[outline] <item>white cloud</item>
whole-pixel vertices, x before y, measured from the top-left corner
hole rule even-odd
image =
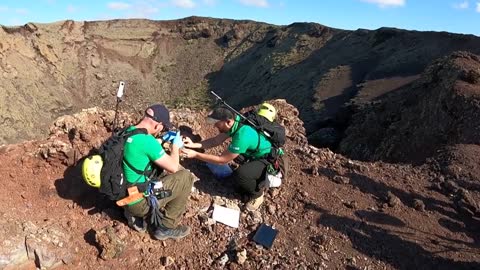
[[[167,3],[159,3],[155,1],[145,0],[136,0],[132,5],[132,7],[129,13],[124,15],[127,18],[142,18],[153,19],[157,13],[161,10],[161,8],[167,5]]]
[[[127,14],[127,17],[134,18],[149,18],[154,14],[159,12],[159,8],[150,6],[142,6],[140,7],[136,7],[134,13]]]
[[[22,22],[19,18],[12,18],[10,19],[9,20],[8,25],[12,26],[16,26],[21,25],[26,23]]]
[[[453,7],[456,9],[468,9],[469,5],[469,1],[463,1],[465,2],[457,3],[453,4]]]
[[[267,0],[240,0],[240,3],[244,4],[242,5],[251,6],[260,7],[264,7],[264,8],[269,6],[269,4]]]
[[[76,7],[72,5],[68,5],[66,11],[69,13],[73,13],[77,11],[79,9],[77,8]]]
[[[157,13],[159,12],[159,8],[153,7],[145,7],[147,8],[143,8],[141,11],[146,14],[152,14]]]
[[[205,5],[212,6],[216,5],[216,2],[218,1],[214,0],[203,0],[203,2]]]
[[[172,0],[172,4],[175,6],[182,8],[193,8],[197,5],[191,0]]]
[[[124,9],[114,15],[105,13],[99,16],[94,18],[94,20],[98,19],[103,20],[107,20],[117,18],[129,19],[136,18],[155,19],[156,15],[160,12],[162,8],[170,6],[170,2],[161,2],[154,0],[132,0],[128,5],[128,9]],[[121,10],[117,8],[116,11]]]
[[[382,8],[392,7],[396,7],[403,6],[406,4],[406,0],[361,0],[359,1],[375,4]]]
[[[122,2],[109,2],[107,5],[109,9],[116,10],[124,10],[130,8],[131,6],[130,4]]]
[[[20,15],[25,15],[29,13],[30,12],[26,9],[22,8],[17,8],[16,10],[15,8],[15,13],[19,14]]]
[[[5,12],[9,10],[10,9],[6,6],[0,6],[0,12]]]
[[[116,15],[108,14],[100,14],[99,16],[91,18],[92,19],[86,19],[89,20],[95,21],[98,20],[111,20],[120,18]]]
[[[479,2],[477,3],[476,4],[476,11],[480,13],[480,2]]]

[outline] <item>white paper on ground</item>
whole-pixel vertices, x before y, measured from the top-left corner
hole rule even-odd
[[[239,225],[240,211],[235,209],[232,209],[217,205],[214,204],[214,209],[212,217],[212,219],[216,221],[235,228],[238,228]]]

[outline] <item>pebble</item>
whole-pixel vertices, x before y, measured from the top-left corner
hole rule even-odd
[[[414,207],[417,211],[421,211],[421,212],[425,211],[425,205],[423,201],[418,199],[415,199],[413,202]]]
[[[333,177],[333,182],[340,184],[349,184],[350,182],[349,178],[342,176],[341,176],[338,175]]]
[[[226,203],[225,199],[219,196],[214,196],[213,199],[213,204],[219,205],[220,206],[224,206]]]
[[[70,228],[75,228],[76,226],[75,222],[70,220],[70,221],[67,222],[67,226]]]
[[[271,192],[271,197],[274,198],[279,195],[280,190],[276,188],[272,188],[270,194]]]
[[[315,244],[316,243],[320,245],[324,245],[326,244],[328,239],[327,236],[323,235],[319,235],[314,237],[313,236],[312,240]]]
[[[175,261],[174,258],[173,258],[169,256],[165,256],[167,257],[162,257],[161,260],[161,264],[165,267],[167,267],[173,265]]]
[[[246,249],[244,249],[239,252],[237,252],[237,263],[241,265],[244,264],[247,259],[247,253]]]
[[[399,198],[389,191],[387,194],[387,202],[390,207],[394,207],[400,205],[401,203],[401,202]]]
[[[218,263],[221,267],[224,267],[229,260],[228,256],[229,255],[225,254],[223,256],[219,258]]]
[[[356,259],[353,257],[351,257],[347,259],[348,263],[350,263],[354,265],[356,264]]]
[[[272,215],[274,215],[276,213],[276,209],[275,205],[268,205],[267,209],[269,214]]]
[[[254,224],[262,223],[263,222],[262,213],[261,215],[260,211],[255,211],[251,213],[252,220]]]

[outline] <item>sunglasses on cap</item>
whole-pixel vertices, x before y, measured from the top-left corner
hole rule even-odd
[[[145,111],[145,116],[146,116],[151,119],[158,123],[161,123],[163,127],[161,131],[161,132],[165,132],[170,130],[170,128],[169,128],[159,119],[152,115],[151,115]]]

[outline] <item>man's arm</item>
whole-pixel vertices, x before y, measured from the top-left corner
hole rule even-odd
[[[179,150],[178,146],[172,144],[171,151],[170,155],[166,154],[162,156],[158,159],[154,161],[155,164],[161,168],[165,169],[166,171],[170,173],[174,173],[178,171],[180,167],[179,164],[179,154],[180,150]]]
[[[164,155],[158,159],[154,161],[155,164],[160,167],[165,169],[166,171],[170,173],[174,173],[178,171],[180,167],[179,164],[179,154],[180,150],[183,146],[182,138],[180,134],[180,132],[177,132],[171,143],[171,148],[170,155]]]
[[[174,173],[178,171],[180,167],[179,164],[179,151],[178,147],[174,146],[175,147],[172,147],[170,155],[166,154],[154,161],[155,164],[161,168],[165,169],[166,171],[170,173]]]
[[[225,164],[235,159],[239,154],[232,153],[226,149],[220,156],[203,153],[200,153],[193,150],[187,149],[183,149],[182,152],[189,158],[195,158],[209,163],[220,164],[220,165]]]
[[[220,145],[226,140],[229,138],[229,135],[225,133],[221,133],[216,136],[211,138],[210,138],[198,143],[195,143],[191,142],[191,139],[187,138],[184,141],[186,147],[191,148],[200,148],[207,149],[215,147]]]

